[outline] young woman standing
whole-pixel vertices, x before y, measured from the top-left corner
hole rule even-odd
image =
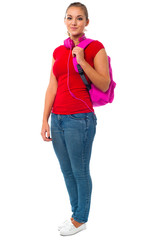
[[[70,219],[66,220],[63,224],[59,226],[60,234],[64,236],[74,234],[82,230],[86,229],[86,223],[88,220],[91,200],[92,184],[89,167],[93,142],[96,131],[97,120],[89,94],[89,93],[79,74],[75,70],[73,64],[73,58],[76,54],[77,61],[81,66],[89,83],[93,83],[96,87],[105,92],[108,89],[110,81],[107,56],[103,44],[96,40],[89,44],[85,50],[77,46],[82,41],[85,39],[84,31],[85,27],[89,24],[88,13],[86,6],[78,2],[69,5],[66,11],[65,19],[64,21],[66,25],[70,39],[70,46],[61,45],[54,50],[49,84],[46,93],[42,127],[41,134],[44,141],[52,141],[53,147],[60,165],[68,192],[73,213]],[[50,136],[50,128],[48,120],[51,113],[51,139]]]

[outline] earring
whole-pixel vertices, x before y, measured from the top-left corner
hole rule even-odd
[[[68,36],[70,37],[70,33],[67,31]]]

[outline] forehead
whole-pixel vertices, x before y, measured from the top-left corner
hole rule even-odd
[[[67,11],[67,15],[77,16],[78,15],[83,15],[84,16],[85,15],[83,9],[79,7],[70,7]]]

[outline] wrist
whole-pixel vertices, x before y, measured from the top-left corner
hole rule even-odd
[[[79,64],[82,68],[87,64],[85,63],[87,63],[85,59],[84,59],[80,61]]]
[[[48,117],[43,117],[42,123],[43,122],[44,123],[48,123]]]

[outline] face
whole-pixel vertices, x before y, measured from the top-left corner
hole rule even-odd
[[[87,26],[89,22],[89,20],[86,20],[86,17],[83,10],[79,7],[70,7],[67,12],[65,20],[65,22],[68,32],[72,35],[70,36],[76,37],[77,35],[77,37],[82,35],[84,31],[85,26]]]

